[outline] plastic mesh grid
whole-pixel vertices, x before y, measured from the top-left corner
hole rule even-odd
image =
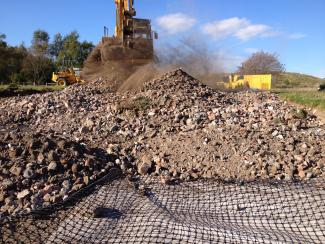
[[[262,182],[243,183],[212,181],[199,181],[183,183],[176,185],[164,185],[157,183],[146,184],[144,190],[140,190],[131,182],[124,178],[119,177],[119,171],[112,171],[109,175],[96,184],[90,186],[71,197],[68,201],[50,208],[37,211],[27,215],[2,220],[1,227],[1,241],[5,243],[161,243],[282,243],[325,243],[325,180],[319,179],[305,182],[278,183],[274,182],[260,183]],[[144,184],[145,180],[136,183]]]

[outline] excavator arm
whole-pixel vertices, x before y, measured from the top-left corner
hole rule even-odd
[[[116,22],[115,33],[115,37],[123,40],[124,38],[125,31],[129,28],[129,25],[133,18],[136,14],[134,7],[133,9],[134,1],[135,0],[115,0],[116,8]]]

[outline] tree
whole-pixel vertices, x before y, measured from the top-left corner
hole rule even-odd
[[[28,54],[28,55],[24,60],[22,68],[22,72],[26,79],[33,83],[33,85],[38,85],[45,84],[46,82],[50,80],[52,72],[54,71],[54,65],[51,59],[48,58],[44,56],[38,55]]]
[[[36,30],[33,35],[32,44],[31,48],[34,54],[37,55],[45,56],[48,52],[49,44],[49,35],[46,31],[42,30]]]
[[[6,39],[6,35],[4,34],[0,34],[0,47],[7,47],[7,44],[5,40]]]
[[[60,52],[62,51],[63,47],[63,39],[61,34],[59,33],[57,33],[54,37],[54,39],[52,43],[50,44],[49,51],[50,54],[54,61],[55,60],[58,58]]]
[[[78,67],[82,67],[84,62],[94,47],[94,45],[90,42],[85,41],[81,43],[79,41],[79,34],[76,32],[71,32],[70,34],[64,37],[63,42],[63,46],[59,54],[56,62],[58,66]]]
[[[283,64],[279,62],[278,56],[277,54],[273,54],[262,51],[260,51],[253,54],[252,55],[252,56],[242,63],[238,70],[239,73],[244,74],[277,74],[283,72],[284,72],[285,69]]]
[[[57,64],[61,66],[76,66],[77,62],[77,58],[79,49],[79,44],[78,40],[79,38],[79,34],[76,32],[71,32],[70,34],[64,37],[63,43],[63,47],[59,54],[57,61]]]
[[[95,47],[92,42],[82,41],[84,42],[80,43],[78,55],[77,60],[80,67],[83,65],[84,61],[88,58],[89,54],[93,51],[94,47]]]
[[[16,47],[12,47],[8,45],[5,41],[6,36],[2,33],[0,36],[0,82],[8,83],[11,82],[22,82],[22,80],[21,75],[19,75],[23,60],[27,54],[27,50],[23,45]]]

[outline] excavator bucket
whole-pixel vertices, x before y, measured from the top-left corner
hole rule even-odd
[[[151,25],[150,20],[138,19],[132,19],[132,28],[133,32],[132,35],[126,36],[123,40],[115,37],[103,37],[101,45],[100,52],[101,61],[105,63],[106,62],[111,60],[114,61],[121,61],[128,62],[136,64],[145,64],[151,62],[154,58],[153,34],[151,30]]]
[[[101,60],[104,64],[108,61],[119,61],[128,62],[134,64],[145,64],[154,60],[154,48],[153,41],[158,34],[152,32],[151,25],[151,21],[147,19],[143,19],[135,18],[136,12],[133,7],[134,1],[130,0],[116,0],[116,12],[117,14],[116,19],[115,35],[109,38],[107,28],[105,28],[104,33],[100,47],[99,54]]]

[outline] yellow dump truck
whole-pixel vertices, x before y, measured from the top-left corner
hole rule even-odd
[[[65,71],[53,72],[52,76],[52,80],[60,86],[64,86],[71,85],[77,83],[83,83],[83,81],[81,77],[81,69],[79,68],[72,68],[65,70]]]
[[[228,76],[228,81],[224,83],[225,87],[228,89],[234,89],[242,87],[247,87],[251,89],[264,90],[271,90],[272,80],[272,76],[271,74],[251,75],[239,75],[233,74]]]

